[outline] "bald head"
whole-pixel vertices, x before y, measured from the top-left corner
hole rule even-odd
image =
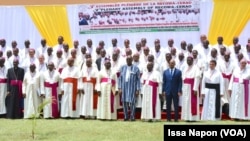
[[[70,67],[72,67],[74,64],[74,59],[75,58],[71,57],[67,60],[69,61],[67,62]]]
[[[126,58],[127,65],[130,66],[131,66],[133,61],[133,57],[130,55],[129,54]]]
[[[173,69],[175,66],[175,60],[173,59],[171,59],[169,63],[170,68]]]

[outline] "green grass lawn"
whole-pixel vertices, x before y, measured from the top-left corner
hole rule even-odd
[[[58,119],[54,120],[38,119],[35,132],[35,140],[48,141],[163,141],[163,126],[170,124],[233,124],[250,124],[250,122],[221,121],[209,122],[199,122],[191,123],[183,122],[173,123],[175,122],[168,123],[164,121],[158,122],[144,122],[140,120],[133,122],[125,122],[120,120],[116,121],[104,121],[94,120],[72,119]],[[32,120],[24,119],[16,120],[4,119],[0,119],[0,141],[29,141],[33,140],[31,135],[32,125]]]

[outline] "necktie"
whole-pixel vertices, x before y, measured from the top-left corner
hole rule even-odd
[[[173,76],[173,69],[171,69],[171,76]]]

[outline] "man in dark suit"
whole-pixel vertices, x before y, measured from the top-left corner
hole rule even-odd
[[[175,68],[175,61],[172,59],[170,62],[170,68],[164,71],[163,76],[163,96],[166,96],[167,108],[167,121],[171,121],[171,108],[172,102],[173,100],[174,107],[174,111],[175,115],[174,118],[175,122],[178,122],[178,118],[179,110],[178,106],[179,96],[181,96],[182,92],[182,73],[179,69]]]
[[[24,70],[25,69],[18,67],[19,62],[16,58],[15,60],[14,58],[13,65],[15,67],[8,69],[7,76],[7,93],[6,100],[7,114],[7,118],[14,119],[18,119],[23,118],[23,106],[22,87],[22,82],[24,78]]]
[[[96,63],[98,70],[99,71],[101,71],[102,68],[104,68],[104,64],[106,56],[106,50],[105,49],[101,49],[100,52],[101,57],[97,59],[95,63]]]

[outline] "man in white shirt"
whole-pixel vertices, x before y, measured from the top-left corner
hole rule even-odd
[[[0,44],[1,48],[0,49],[3,53],[3,56],[6,57],[6,54],[7,50],[11,50],[11,48],[7,46],[6,45],[6,40],[5,39],[1,39]]]
[[[60,49],[64,49],[63,48],[64,37],[62,36],[58,36],[58,39],[57,40],[58,44],[53,47],[53,50],[55,50],[55,53],[53,54],[56,54],[56,51]]]
[[[48,48],[46,39],[42,38],[44,39],[41,39],[41,46],[37,48],[36,56],[38,57],[42,54],[46,54],[47,52],[47,48]]]

